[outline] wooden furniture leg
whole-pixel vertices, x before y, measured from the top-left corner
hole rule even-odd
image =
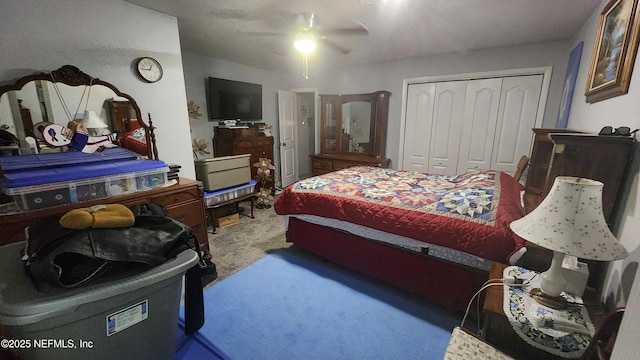
[[[235,204],[237,212],[239,209],[239,203],[245,200],[250,199],[251,203],[251,207],[250,218],[255,220],[254,212],[255,200],[256,192],[248,194],[226,201],[209,206],[208,205],[206,209],[209,217],[211,221],[212,229],[212,234],[216,234],[216,228],[215,224],[217,219],[216,209],[226,205]]]

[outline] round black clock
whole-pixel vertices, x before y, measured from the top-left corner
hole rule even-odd
[[[139,76],[144,80],[151,83],[159,81],[163,75],[163,71],[160,63],[156,60],[150,57],[142,57],[137,59],[135,68]]]

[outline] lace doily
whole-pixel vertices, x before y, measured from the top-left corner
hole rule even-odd
[[[577,358],[581,356],[595,333],[595,329],[581,298],[567,293],[563,293],[569,304],[566,309],[560,310],[553,309],[540,304],[529,296],[529,290],[539,287],[539,276],[534,276],[535,272],[519,267],[511,266],[504,269],[503,276],[514,276],[522,278],[534,279],[526,287],[516,287],[504,286],[504,294],[503,309],[509,322],[516,333],[525,341],[535,347],[564,358]]]

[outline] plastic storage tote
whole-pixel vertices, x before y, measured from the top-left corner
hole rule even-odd
[[[251,173],[250,154],[241,154],[243,155],[226,156],[195,160],[196,179],[202,181],[205,191],[215,191],[221,189],[244,184],[251,181]]]
[[[3,181],[3,192],[12,197],[21,210],[29,210],[97,199],[159,187],[167,183],[168,166],[163,161],[147,160],[124,160],[113,162],[98,162],[81,165],[23,171],[4,174]]]
[[[93,360],[134,359],[175,359],[179,311],[183,274],[198,262],[197,252],[189,249],[163,264],[141,272],[99,279],[95,284],[70,290],[61,288],[47,287],[46,292],[37,289],[31,279],[24,271],[21,255],[26,243],[20,242],[0,247],[0,263],[4,264],[0,275],[0,325],[4,327],[7,348],[13,348],[23,360],[44,359],[89,359]]]
[[[240,197],[249,194],[254,193],[255,191],[256,180],[251,180],[250,182],[241,185],[212,192],[205,192],[204,196],[205,200],[206,206],[210,206]]]

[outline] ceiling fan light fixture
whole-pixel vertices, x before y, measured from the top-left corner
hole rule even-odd
[[[304,54],[310,54],[317,46],[316,38],[311,34],[307,32],[302,32],[296,36],[294,43],[294,47],[299,51]]]

